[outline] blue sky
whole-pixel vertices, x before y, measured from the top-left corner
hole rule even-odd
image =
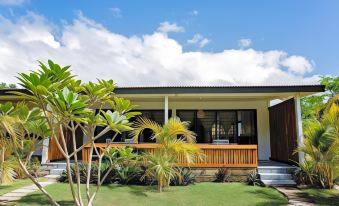
[[[137,36],[141,37],[147,34],[151,35],[158,29],[161,22],[167,22],[181,28],[176,32],[168,32],[167,37],[176,41],[181,45],[184,52],[206,52],[217,53],[227,50],[253,49],[260,52],[283,51],[288,55],[295,55],[305,58],[312,65],[312,69],[301,74],[301,76],[324,75],[329,74],[338,75],[339,67],[339,1],[232,1],[181,1],[177,0],[167,1],[126,1],[80,1],[72,0],[44,1],[32,0],[28,1],[20,0],[0,0],[0,15],[14,23],[28,12],[32,12],[43,17],[50,27],[54,27],[52,32],[57,42],[64,32],[64,25],[72,24],[73,20],[79,17],[79,13],[97,24],[101,24],[106,29],[113,33],[128,37]],[[241,39],[245,39],[245,45],[239,45]],[[198,35],[195,42],[194,35]],[[205,43],[201,44],[204,39]]]

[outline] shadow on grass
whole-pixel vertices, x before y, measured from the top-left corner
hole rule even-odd
[[[317,205],[332,205],[330,206],[338,205],[339,201],[339,194],[326,194],[326,191],[324,195],[322,192],[318,192],[316,196],[314,193],[310,195],[310,198],[315,201]]]
[[[255,204],[252,205],[261,206],[269,206],[273,205],[277,206],[284,205],[284,206],[288,204],[288,201],[286,197],[280,197],[282,196],[275,194],[271,194],[273,193],[267,190],[257,190],[253,191],[248,191],[248,193],[250,193],[260,198],[267,200],[269,200],[269,202],[263,202]]]
[[[30,194],[26,196],[25,196],[17,202],[19,203],[23,203],[27,205],[33,204],[34,205],[49,205],[51,204],[49,200],[47,200],[45,196],[41,194]],[[65,200],[61,201],[57,201],[60,205],[65,206],[73,206],[74,204],[74,202],[70,200]]]

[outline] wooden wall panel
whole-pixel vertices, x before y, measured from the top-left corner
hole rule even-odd
[[[293,154],[297,146],[297,138],[296,125],[295,110],[294,99],[292,98],[281,103],[273,106],[269,108],[270,135],[271,159],[284,162],[293,163],[293,161],[298,161],[297,154]]]

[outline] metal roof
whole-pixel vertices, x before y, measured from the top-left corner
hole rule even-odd
[[[274,93],[297,92],[311,92],[316,93],[325,91],[325,85],[286,85],[256,86],[252,86],[144,86],[122,87],[117,87],[114,93],[121,94],[171,94],[184,93],[182,94],[191,93]],[[10,96],[14,95],[9,93],[13,91],[18,91],[28,93],[28,91],[24,89],[0,89],[0,96]]]

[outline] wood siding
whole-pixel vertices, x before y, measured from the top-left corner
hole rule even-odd
[[[222,145],[200,144],[195,145],[201,149],[202,153],[204,154],[202,159],[196,159],[194,164],[187,164],[187,163],[184,157],[179,156],[179,160],[180,164],[177,166],[202,167],[212,167],[230,167],[234,168],[238,167],[243,168],[252,168],[257,167],[258,158],[257,155],[257,145]],[[159,148],[159,144],[111,144],[112,147],[117,147],[128,146],[133,147],[139,150],[153,153],[158,146]],[[88,144],[82,151],[83,161],[88,162],[89,158],[90,147]],[[108,145],[103,143],[104,144],[96,144],[96,148],[104,148]]]
[[[48,150],[48,160],[50,161],[63,160],[64,158],[57,145],[56,140],[55,138],[50,138]],[[65,141],[67,146],[67,150],[69,154],[73,152],[74,151],[73,146],[73,144],[71,132],[70,130],[65,130],[64,134],[65,138]],[[82,144],[83,135],[81,130],[79,127],[76,131],[76,147],[79,148]],[[78,159],[81,159],[82,157],[82,152],[78,152],[77,155],[78,155]],[[61,137],[59,137],[59,143],[62,145],[61,141],[62,143]]]
[[[293,154],[297,146],[296,118],[295,117],[295,102],[293,98],[273,106],[269,108],[270,133],[271,158],[273,160],[281,161],[291,163],[294,161],[298,161],[298,157],[297,154]]]

